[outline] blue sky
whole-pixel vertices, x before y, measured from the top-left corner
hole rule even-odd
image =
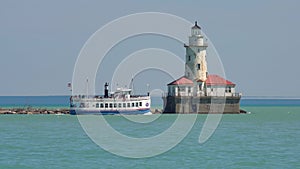
[[[107,23],[122,16],[139,12],[161,12],[173,14],[184,18],[192,22],[197,21],[214,44],[222,60],[227,78],[236,83],[239,91],[248,96],[300,96],[299,62],[300,26],[299,22],[300,14],[300,2],[291,0],[283,1],[270,0],[262,1],[257,0],[249,1],[237,1],[232,0],[226,1],[166,1],[162,2],[157,0],[149,1],[87,1],[69,0],[61,1],[55,0],[51,1],[29,0],[25,1],[9,0],[0,0],[0,75],[1,79],[0,88],[0,95],[63,95],[70,94],[65,84],[72,80],[73,68],[80,50],[86,41],[94,32]],[[184,56],[184,47],[172,46],[166,46]]]

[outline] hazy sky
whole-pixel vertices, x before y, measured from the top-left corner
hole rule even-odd
[[[300,9],[300,2],[295,0],[278,1],[274,0],[264,1],[257,0],[247,1],[230,0],[226,1],[203,0],[187,1],[162,1],[158,0],[146,1],[88,1],[68,0],[62,1],[54,0],[50,1],[32,0],[21,1],[13,0],[0,0],[0,75],[1,79],[0,88],[0,95],[64,95],[69,94],[66,84],[71,81],[74,65],[79,52],[85,42],[94,32],[107,23],[122,16],[139,12],[161,12],[173,14],[184,18],[192,22],[197,21],[214,44],[223,62],[227,78],[237,84],[237,90],[248,96],[300,96],[300,88],[299,68],[300,58],[299,54],[300,36]],[[180,46],[172,49],[184,57],[184,48]]]

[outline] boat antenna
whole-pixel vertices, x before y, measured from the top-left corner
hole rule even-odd
[[[89,94],[89,89],[88,86],[89,88],[88,84],[89,86],[88,82],[88,78],[87,76],[86,83],[86,98],[88,98]]]
[[[130,84],[130,86],[132,94],[134,94],[134,85],[133,81],[134,77],[132,76]]]
[[[147,82],[147,93],[148,97],[150,95],[149,88],[150,86]]]

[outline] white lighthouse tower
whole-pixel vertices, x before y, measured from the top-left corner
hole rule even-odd
[[[206,52],[206,48],[208,47],[206,42],[204,42],[204,37],[201,33],[201,27],[197,25],[196,21],[195,24],[191,29],[191,36],[189,36],[189,45],[185,45],[186,51],[186,56],[185,75],[186,77],[194,81],[196,81],[200,80],[204,82],[206,81],[207,77],[207,71]]]
[[[241,93],[236,93],[235,88],[236,84],[218,75],[214,74],[208,74],[206,58],[207,53],[206,50],[208,46],[205,38],[202,34],[200,26],[195,22],[191,29],[191,34],[189,37],[189,44],[183,46],[186,48],[186,52],[185,75],[175,80],[168,84],[168,90],[167,94],[164,98],[164,113],[207,113],[211,112],[216,113],[240,113],[240,103]],[[223,105],[222,99],[226,98],[224,102],[224,110],[218,109],[214,110],[210,108],[212,104],[218,104],[221,108]],[[214,102],[217,98],[218,103]]]

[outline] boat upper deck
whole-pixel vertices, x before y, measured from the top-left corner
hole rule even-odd
[[[149,100],[150,98],[150,96],[144,95],[133,95],[129,97],[113,97],[95,96],[91,96],[80,95],[76,96],[71,96],[70,100],[71,99],[74,102],[83,102],[81,101],[88,102],[107,102],[124,101],[132,101]]]

